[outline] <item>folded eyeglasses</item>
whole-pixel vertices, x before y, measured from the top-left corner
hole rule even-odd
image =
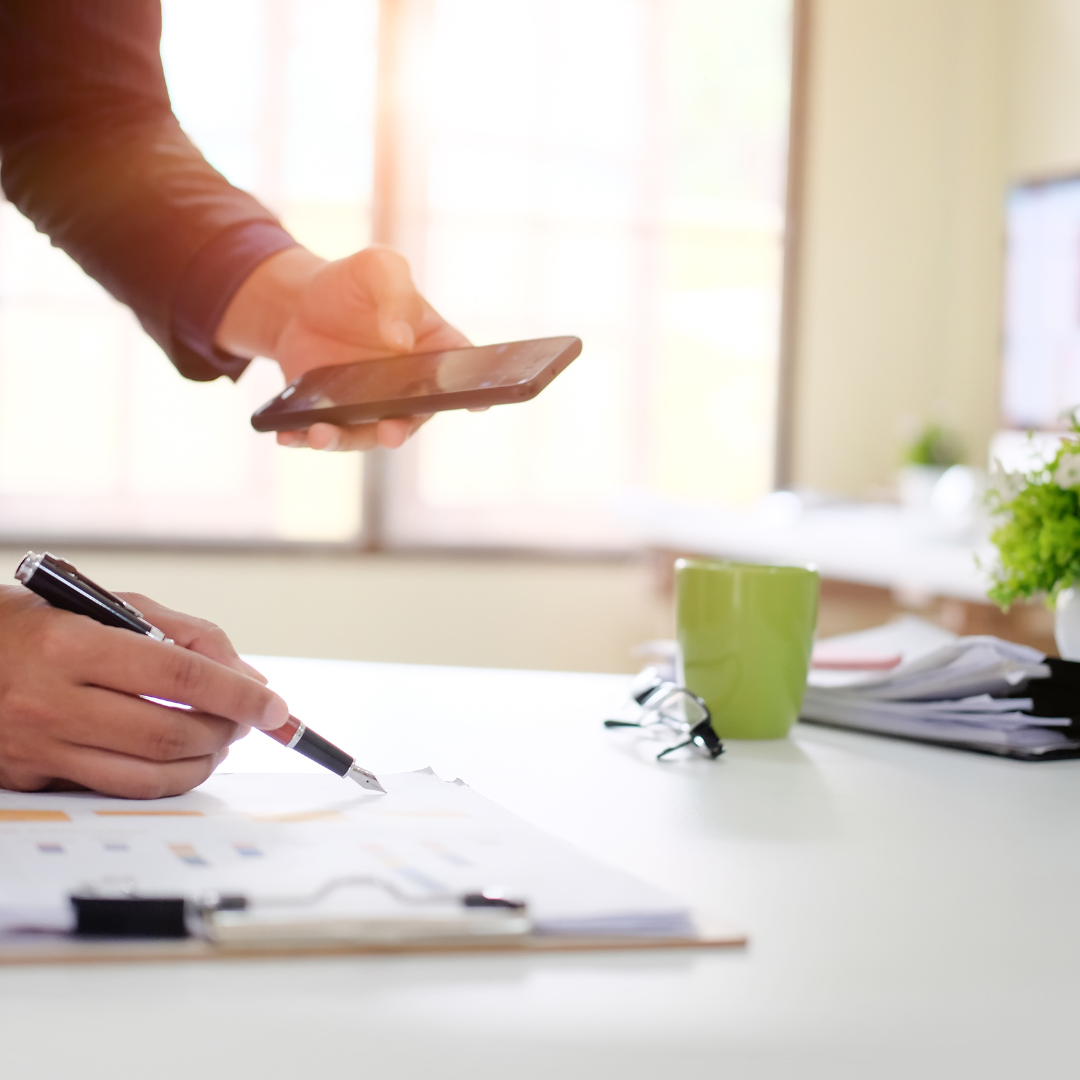
[[[686,688],[661,677],[655,668],[649,667],[640,672],[631,688],[630,698],[641,711],[637,720],[607,719],[603,722],[606,728],[638,728],[656,735],[668,734],[683,740],[657,753],[657,761],[678,750],[689,747],[712,759],[719,757],[724,751],[723,743],[713,728],[711,714],[703,699]]]

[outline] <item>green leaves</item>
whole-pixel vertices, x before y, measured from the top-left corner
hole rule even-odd
[[[963,456],[955,436],[936,423],[928,423],[904,451],[902,460],[905,465],[948,467],[960,463]]]
[[[990,536],[1000,555],[1000,563],[993,571],[994,583],[988,591],[989,598],[1004,608],[1019,599],[1043,593],[1052,599],[1059,591],[1080,581],[1080,486],[1072,486],[1069,482],[1080,483],[1080,441],[1066,441],[1049,465],[1025,476],[1026,485],[1015,492],[1001,486],[990,494],[990,509],[1004,520]]]

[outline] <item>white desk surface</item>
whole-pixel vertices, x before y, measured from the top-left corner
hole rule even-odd
[[[360,754],[363,764],[387,772],[431,764],[445,777],[457,776],[531,821],[749,930],[752,944],[743,951],[411,958],[395,957],[0,969],[0,1073],[6,1078],[252,1078],[305,1077],[482,1078],[846,1078],[1075,1077],[1080,1069],[1075,1029],[1080,997],[1080,762],[1029,765],[804,726],[788,741],[732,744],[722,760],[663,766],[636,758],[598,723],[628,684],[622,676],[516,672],[276,659],[259,661],[302,718]],[[233,769],[295,771],[296,758],[257,734],[234,749]]]

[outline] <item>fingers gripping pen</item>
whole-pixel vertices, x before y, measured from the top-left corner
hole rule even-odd
[[[161,630],[154,626],[134,607],[84,576],[72,565],[49,554],[29,552],[20,563],[15,576],[24,585],[55,607],[89,617],[104,625],[130,630],[169,644],[173,643]],[[385,791],[375,775],[362,767],[350,756],[291,715],[279,729],[263,732],[288,748],[295,750],[335,774],[351,779],[365,789],[380,792]]]

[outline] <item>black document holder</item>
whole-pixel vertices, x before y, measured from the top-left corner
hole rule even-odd
[[[1049,658],[1044,662],[1052,669],[1049,678],[1030,679],[1026,685],[1011,696],[1032,699],[1033,703],[1030,714],[1035,717],[1069,717],[1073,723],[1067,728],[1055,726],[1054,730],[1063,733],[1073,740],[1080,742],[1080,662]],[[1023,749],[983,746],[921,738],[861,729],[851,726],[806,719],[802,722],[929,745],[1028,762],[1054,761],[1080,758],[1080,748],[1052,750],[1042,753],[1033,753]]]

